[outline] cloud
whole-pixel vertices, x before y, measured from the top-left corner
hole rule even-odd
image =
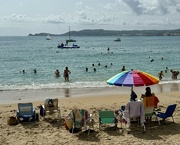
[[[52,14],[44,18],[40,17],[33,18],[31,17],[27,17],[26,15],[20,14],[13,14],[9,16],[4,16],[4,18],[3,16],[4,20],[14,22],[37,22],[42,23],[40,22],[45,23],[54,23],[52,24],[64,23],[68,21],[68,20],[63,19],[66,18],[64,15],[54,15]]]
[[[81,7],[83,4],[83,2],[81,1],[77,2],[76,5],[77,7]]]
[[[88,16],[86,12],[83,10],[78,12],[77,11],[75,18],[73,22],[76,23],[89,24],[95,24],[94,18],[90,16]]]
[[[107,4],[103,7],[107,10],[112,10],[116,7],[116,3],[109,3]]]
[[[65,17],[61,15],[57,15],[51,14],[51,15],[47,17],[42,19],[42,22],[47,23],[52,23],[56,24],[60,23],[64,23],[67,21],[63,18]]]
[[[79,11],[76,16],[76,18],[74,22],[75,23],[79,23],[88,25],[92,24],[96,25],[95,24],[99,25],[103,25],[114,24],[117,22],[118,22],[118,18],[114,16],[109,16],[103,15],[96,17],[91,16],[86,13],[88,12],[83,11]]]
[[[5,16],[3,17],[4,19],[5,20],[17,22],[26,22],[35,21],[33,18],[29,17],[25,16],[27,15],[18,14],[14,14],[13,12],[13,14],[9,16]]]
[[[101,16],[101,17],[97,19],[97,24],[104,24],[102,25],[114,24],[118,23],[118,18],[117,18],[113,16]]]
[[[138,15],[141,15],[143,12],[143,6],[141,1],[139,0],[121,0],[130,7],[133,11],[134,12]]]
[[[177,4],[176,9],[176,11],[180,13],[180,4]]]
[[[177,12],[179,12],[179,6],[180,2],[177,0],[153,0],[149,1],[145,0],[122,0],[122,2],[124,2],[127,6],[131,8],[134,13],[138,15],[164,15],[172,12],[172,10],[176,9]]]

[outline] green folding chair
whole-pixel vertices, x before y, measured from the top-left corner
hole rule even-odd
[[[102,127],[102,125],[111,124],[115,124],[115,127],[117,127],[117,119],[115,118],[114,111],[110,110],[103,110],[99,111],[99,129],[103,128]]]

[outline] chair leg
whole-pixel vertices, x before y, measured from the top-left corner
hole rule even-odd
[[[156,117],[156,121],[158,121],[158,124],[161,125],[161,124],[157,116]]]
[[[174,123],[174,119],[172,115],[173,124]]]
[[[143,128],[144,126],[144,132],[146,132],[146,128],[144,124]]]

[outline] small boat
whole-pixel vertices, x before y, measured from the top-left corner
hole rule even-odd
[[[66,49],[71,48],[75,49],[73,48],[80,48],[80,46],[78,46],[78,45],[73,43],[72,45],[70,42],[76,42],[76,40],[75,39],[71,39],[70,36],[70,26],[69,28],[69,39],[67,39],[65,45],[64,43],[58,44],[57,48]]]
[[[63,49],[74,48],[72,49],[76,48],[80,48],[81,47],[75,44],[69,45],[68,44],[68,43],[65,44],[61,43],[60,45],[59,43],[57,47]]]
[[[120,41],[122,40],[119,38],[117,38],[113,41],[117,41],[115,42]]]
[[[48,34],[46,38],[46,40],[51,40],[51,38],[49,34]]]

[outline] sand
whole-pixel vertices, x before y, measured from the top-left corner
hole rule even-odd
[[[5,101],[6,103],[1,102],[0,109],[0,144],[5,145],[65,145],[108,145],[112,144],[119,145],[160,145],[164,144],[171,145],[176,145],[180,144],[180,95],[179,86],[174,89],[166,89],[161,86],[164,91],[160,91],[154,87],[153,88],[160,101],[159,105],[162,111],[164,111],[168,105],[176,103],[177,107],[174,113],[174,117],[175,123],[172,123],[172,118],[168,118],[165,123],[159,126],[157,122],[149,123],[146,124],[147,130],[145,133],[141,133],[142,128],[132,128],[130,133],[128,133],[123,124],[123,130],[118,122],[118,129],[114,131],[114,128],[109,127],[99,130],[98,125],[98,111],[105,109],[115,110],[119,109],[121,105],[125,105],[129,100],[129,96],[128,91],[120,92],[111,88],[107,88],[87,89],[82,93],[78,96],[78,91],[71,91],[70,97],[58,97],[54,92],[53,97],[57,97],[59,101],[61,113],[61,120],[55,116],[50,116],[45,119],[40,116],[37,122],[20,123],[14,126],[7,125],[7,119],[11,116],[15,116],[17,107],[17,102],[15,104],[13,99],[11,103],[10,101]],[[95,122],[94,128],[92,128],[93,132],[88,135],[83,129],[82,132],[73,134],[65,129],[63,121],[71,110],[75,108],[84,109],[88,110],[88,112],[93,114],[93,118]],[[38,106],[44,102],[43,97],[42,100],[33,101],[33,106],[37,108],[37,112],[39,113]],[[144,88],[135,89],[139,97],[143,91],[144,93]],[[20,102],[25,102],[30,100],[22,99],[14,99]],[[18,90],[14,95],[20,94]],[[34,91],[34,95],[37,93]],[[112,89],[114,91],[109,91]],[[38,91],[38,95],[40,94]]]

